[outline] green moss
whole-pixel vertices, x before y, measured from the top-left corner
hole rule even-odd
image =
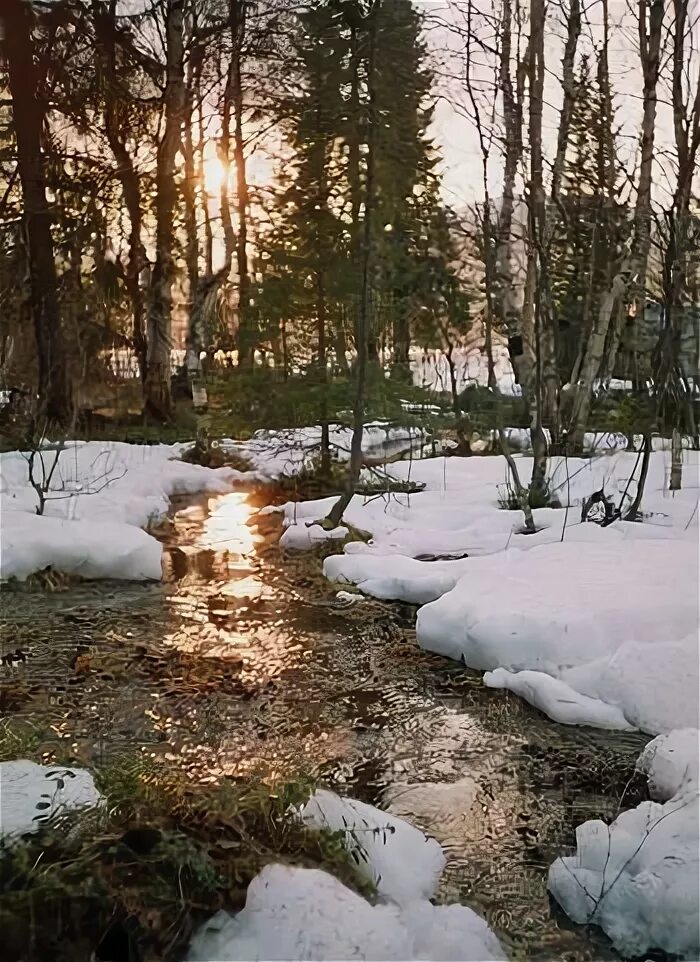
[[[128,948],[128,958],[171,959],[180,957],[195,927],[219,908],[240,909],[249,883],[265,864],[276,861],[325,869],[368,896],[372,892],[359,881],[344,846],[342,833],[309,831],[295,818],[293,809],[306,799],[314,786],[306,778],[273,786],[254,778],[238,781],[223,778],[213,785],[194,785],[185,775],[135,755],[94,771],[95,780],[106,801],[100,808],[65,815],[39,833],[0,851],[0,883],[4,892],[2,915],[3,932],[7,934],[5,959],[87,960],[104,937],[118,937]],[[41,905],[41,925],[36,925],[36,910]]]

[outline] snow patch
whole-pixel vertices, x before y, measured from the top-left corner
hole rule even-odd
[[[322,789],[316,791],[302,809],[301,816],[305,824],[315,828],[344,833],[344,846],[354,855],[359,874],[375,885],[379,895],[400,904],[433,897],[445,864],[445,857],[439,844],[406,821],[360,801],[342,797]]]
[[[663,803],[648,801],[618,816],[610,826],[599,820],[588,821],[577,828],[577,854],[557,859],[549,869],[549,889],[573,921],[579,924],[597,924],[605,931],[621,954],[635,957],[655,948],[683,958],[697,959],[700,951],[699,904],[700,859],[698,845],[700,822],[698,779],[699,731],[676,731],[654,739],[645,749],[637,765],[647,773],[652,791]]]
[[[64,812],[98,805],[102,797],[96,788],[91,774],[84,770],[59,766],[43,766],[27,760],[0,761],[0,836],[5,842],[15,840],[25,834],[35,832]]]
[[[403,907],[388,904],[372,905],[326,872],[274,864],[266,866],[250,884],[244,908],[235,918],[221,911],[203,926],[192,941],[187,957],[188,962],[209,962],[216,960],[248,962],[301,959],[318,961],[352,959],[379,962],[383,960],[452,960],[481,962],[506,958],[496,938],[482,919],[466,906],[435,906],[425,901]]]

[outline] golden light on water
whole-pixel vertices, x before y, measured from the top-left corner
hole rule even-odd
[[[199,542],[199,546],[240,555],[249,555],[261,539],[248,524],[253,512],[245,493],[234,492],[214,499],[210,503],[210,514],[205,523]]]

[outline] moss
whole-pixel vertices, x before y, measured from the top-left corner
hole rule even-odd
[[[2,914],[3,933],[7,933],[4,957],[9,960],[86,960],[107,939],[109,959],[172,959],[180,957],[196,926],[219,908],[234,910],[242,907],[249,882],[265,864],[275,861],[324,868],[367,895],[372,893],[359,882],[343,844],[343,833],[309,831],[294,817],[293,808],[307,799],[313,784],[305,779],[273,786],[253,778],[241,782],[224,779],[212,786],[194,786],[185,775],[136,755],[93,772],[106,803],[99,808],[63,816],[39,833],[0,851],[0,884],[5,892]],[[41,906],[41,924],[37,924],[37,907]]]

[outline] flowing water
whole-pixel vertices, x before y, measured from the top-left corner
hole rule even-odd
[[[167,581],[161,585],[92,583],[53,593],[8,593],[3,596],[3,656],[18,649],[23,659],[4,669],[1,710],[17,725],[41,726],[40,752],[67,751],[76,762],[97,763],[134,749],[172,766],[184,766],[193,780],[206,781],[252,773],[288,778],[309,774],[335,789],[404,814],[442,842],[449,860],[438,898],[470,904],[484,915],[514,958],[545,960],[604,960],[618,958],[599,929],[573,926],[547,895],[546,879],[549,862],[573,845],[575,826],[589,817],[613,818],[620,805],[636,804],[644,790],[636,778],[628,782],[644,737],[556,725],[508,693],[484,688],[478,675],[416,647],[413,608],[364,600],[347,605],[321,577],[318,557],[285,557],[277,545],[278,517],[258,514],[270,492],[187,499],[173,505],[173,528],[165,533]]]

